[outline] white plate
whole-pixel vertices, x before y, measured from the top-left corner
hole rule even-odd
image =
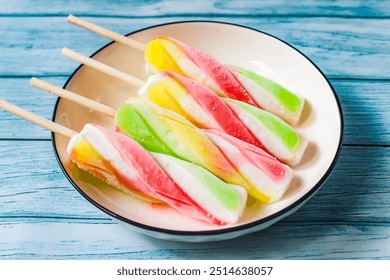
[[[159,238],[192,242],[229,239],[263,229],[295,211],[315,193],[329,175],[335,164],[341,148],[343,129],[343,122],[340,104],[330,83],[316,65],[296,49],[284,42],[272,36],[256,30],[226,23],[197,21],[173,23],[150,27],[128,35],[133,38],[145,43],[161,35],[167,35],[176,38],[213,56],[223,63],[241,66],[268,76],[301,95],[307,100],[298,130],[310,141],[302,161],[298,166],[294,167],[295,177],[289,190],[280,201],[265,206],[250,201],[240,221],[234,225],[220,226],[210,225],[182,215],[167,207],[156,207],[135,198],[107,185],[87,174],[78,170],[71,162],[66,152],[68,140],[58,135],[53,135],[54,148],[60,164],[66,176],[79,192],[90,202],[106,213],[138,231]],[[137,88],[85,66],[81,66],[71,76],[64,87],[70,90],[116,108],[128,98],[137,95]],[[112,42],[95,53],[93,57],[107,64],[145,80],[144,61],[143,53]],[[113,120],[90,110],[63,99],[58,99],[52,119],[79,132],[86,123],[96,123],[113,128]]]

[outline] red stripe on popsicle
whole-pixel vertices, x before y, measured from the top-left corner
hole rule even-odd
[[[185,44],[170,37],[164,36],[163,35],[162,39],[167,40],[177,45],[187,56],[195,64],[204,72],[215,81],[227,97],[239,100],[252,105],[259,107],[255,101],[248,92],[234,76],[230,71],[216,60],[210,56]]]
[[[223,130],[224,132],[249,143],[264,149],[262,144],[236,115],[218,95],[205,86],[171,71],[164,71],[160,74],[173,78],[184,86],[193,98],[204,110],[208,112]]]
[[[218,136],[229,142],[235,146],[241,152],[244,157],[236,157],[234,164],[238,166],[246,162],[250,162],[258,168],[271,179],[275,182],[279,182],[283,180],[286,174],[286,166],[278,161],[276,158],[261,149],[258,148],[245,142],[219,131],[211,130],[204,130],[207,132]]]

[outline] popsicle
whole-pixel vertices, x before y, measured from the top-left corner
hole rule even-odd
[[[259,140],[253,135],[243,123],[224,102],[221,98],[208,88],[203,85],[171,71],[163,71],[155,75],[149,77],[147,82],[139,91],[140,96],[147,99],[160,106],[178,113],[186,118],[198,127],[203,128],[213,129],[224,132],[242,140],[262,148],[264,147]]]
[[[235,99],[257,106],[273,113],[294,127],[298,123],[304,104],[304,98],[290,91],[277,83],[241,67],[231,66],[226,67],[210,56],[179,41],[167,36],[162,36],[145,44],[134,39],[117,33],[72,15],[68,15],[68,22],[89,30],[119,43],[143,52],[145,51],[146,63],[146,69],[149,74],[154,74],[163,70],[171,70],[195,80],[204,84],[222,96],[224,96]],[[142,84],[142,82],[136,81],[136,84]]]
[[[199,127],[221,131],[261,148],[267,151],[282,161],[289,164],[294,165],[299,162],[308,142],[286,123],[277,117],[263,110],[245,103],[225,98],[221,98],[207,87],[171,71],[163,71],[150,77],[146,85],[141,88],[139,92],[141,96],[163,107],[174,111],[182,115]]]
[[[223,98],[228,105],[243,122],[248,127],[250,131],[260,139],[267,151],[276,157],[281,161],[291,166],[298,164],[300,162],[308,143],[307,139],[301,135],[285,122],[273,114],[240,101],[224,98]]]
[[[169,156],[156,153],[150,154],[132,139],[114,131],[92,124],[87,124],[80,133],[76,135],[70,140],[67,150],[72,160],[81,168],[100,178],[111,185],[115,186],[124,191],[151,201],[165,202],[182,213],[214,224],[236,223],[241,215],[246,203],[246,192],[244,188],[234,185],[227,184],[203,168],[198,166]]]
[[[149,74],[153,74],[163,70],[169,70],[188,77],[205,85],[220,95],[240,100],[253,105],[257,105],[246,89],[238,82],[230,71],[216,60],[210,56],[186,45],[179,41],[167,36],[162,36],[157,39],[150,41],[146,46],[145,50],[146,70]]]
[[[132,138],[143,146],[148,151],[170,155],[189,162],[196,164],[205,168],[228,183],[236,184],[244,186],[250,185],[235,169],[208,137],[198,128],[182,116],[172,111],[163,108],[149,101],[131,98],[119,108],[115,118],[115,124],[118,131]]]
[[[279,163],[278,160],[257,147],[235,138],[224,133],[218,134],[220,138],[225,134],[228,140],[236,145],[235,156],[230,156],[224,142],[211,139],[205,132],[195,126],[182,116],[172,111],[162,108],[155,104],[144,100],[131,99],[120,107],[115,119],[117,130],[129,136],[139,143],[148,151],[170,155],[204,167],[228,183],[244,186],[250,195],[266,203],[278,199],[265,185],[270,181],[257,179],[265,177],[273,179],[280,175],[284,180],[274,181],[281,184],[280,188],[287,188],[292,179],[291,169],[286,165]],[[274,169],[257,168],[241,169],[235,164],[235,157],[240,157],[242,163],[250,158],[255,158],[260,161],[261,167],[273,165],[279,167]],[[274,177],[270,176],[269,172],[276,172]],[[284,174],[279,174],[282,169]],[[272,184],[268,186],[272,188]]]
[[[270,79],[241,67],[235,66],[227,66],[230,71],[236,78],[247,90],[260,108],[270,112],[282,119],[292,126],[297,126],[304,106],[304,98],[275,82]]]
[[[298,122],[303,108],[304,102],[303,98],[275,82],[243,68],[235,66],[224,66],[210,56],[177,40],[167,36],[162,36],[157,39],[150,41],[145,47],[146,71],[150,74],[154,74],[160,71],[169,70],[188,77],[205,85],[221,96],[227,97],[244,102],[271,112],[284,120],[291,125],[295,126]]]
[[[279,200],[284,194],[288,188],[293,177],[293,170],[288,166],[281,163],[264,151],[254,146],[225,133],[213,130],[204,130],[209,137],[220,149],[237,170],[251,182],[255,182],[259,192],[265,194],[269,202],[273,202]]]

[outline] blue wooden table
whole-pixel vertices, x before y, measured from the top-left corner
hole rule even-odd
[[[312,59],[330,79],[341,101],[345,120],[345,133],[343,149],[335,170],[317,195],[295,214],[265,230],[251,235],[224,242],[191,244],[162,241],[131,232],[113,221],[85,201],[64,177],[55,159],[49,131],[0,110],[0,259],[7,259],[390,259],[390,14],[390,1],[328,1],[277,1],[195,1],[190,7],[187,1],[174,0],[152,1],[83,1],[61,0],[56,1],[0,0],[0,97],[50,119],[56,98],[32,89],[28,86],[29,77],[36,76],[61,87],[78,64],[60,55],[60,49],[65,46],[89,55],[108,42],[108,40],[66,23],[66,16],[71,13],[123,34],[148,26],[171,21],[202,19],[230,22],[249,26],[272,34],[293,45]]]

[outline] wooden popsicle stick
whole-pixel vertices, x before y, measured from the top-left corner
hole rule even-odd
[[[50,93],[71,101],[94,110],[107,116],[115,118],[116,113],[118,111],[113,108],[98,102],[77,94],[73,92],[53,85],[42,80],[33,77],[30,81],[30,85],[37,88]]]
[[[53,132],[61,135],[70,139],[77,134],[77,132],[57,123],[44,118],[31,112],[21,108],[4,100],[0,99],[0,108],[1,108],[11,113],[27,120],[47,129]]]
[[[90,67],[100,71],[114,77],[126,82],[127,82],[139,88],[146,84],[145,83],[145,82],[139,79],[119,70],[91,58],[83,55],[67,48],[63,48],[61,53],[66,56],[72,59]]]
[[[130,38],[112,31],[94,24],[82,19],[72,15],[69,15],[67,19],[68,22],[81,27],[85,29],[93,32],[103,36],[117,42],[127,46],[129,46],[143,52],[145,51],[145,44],[142,43]]]

